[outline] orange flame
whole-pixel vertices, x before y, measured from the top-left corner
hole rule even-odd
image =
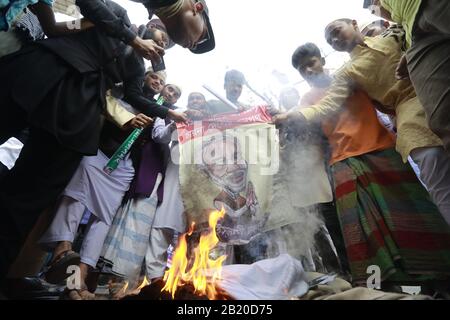
[[[150,283],[147,279],[147,277],[145,276],[141,284],[129,294],[132,295],[139,295],[139,294],[143,288],[149,285]]]
[[[133,290],[129,290],[130,285],[129,281],[125,281],[125,283],[124,285],[117,294],[115,294],[113,298],[116,299],[120,299],[126,296],[130,296],[139,295],[139,294],[142,289],[150,284],[146,276],[145,276],[141,284],[137,288]]]
[[[149,281],[148,281],[146,276],[145,276],[143,281],[140,286],[136,289],[138,292],[138,293],[145,287],[149,285]]]
[[[210,230],[204,235],[200,236],[199,245],[193,250],[194,256],[192,266],[188,272],[186,270],[188,266],[187,251],[187,243],[186,236],[192,234],[194,229],[194,223],[191,227],[188,233],[181,236],[178,247],[175,252],[172,261],[172,267],[164,274],[165,287],[161,290],[171,293],[174,299],[177,288],[187,283],[192,283],[195,289],[195,293],[201,295],[206,295],[211,301],[217,298],[216,282],[221,279],[221,269],[226,256],[222,256],[215,260],[209,258],[210,251],[216,247],[219,242],[215,229],[219,219],[223,218],[226,210],[222,209],[221,211],[212,211],[209,217],[209,226]],[[207,279],[207,273],[211,272],[210,280]]]
[[[129,284],[128,280],[127,282],[126,280],[124,287],[121,289],[120,294],[120,295],[124,296],[126,294]]]

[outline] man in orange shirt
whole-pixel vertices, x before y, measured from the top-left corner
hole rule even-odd
[[[330,162],[333,174],[337,210],[354,284],[366,285],[367,277],[367,268],[372,265],[380,266],[383,284],[405,283],[413,279],[419,281],[424,279],[425,275],[432,275],[426,279],[437,279],[448,263],[446,259],[433,260],[434,257],[441,257],[440,248],[430,242],[424,247],[422,239],[424,232],[438,243],[449,235],[436,206],[430,201],[428,193],[421,185],[410,166],[403,163],[401,157],[395,150],[395,137],[379,122],[374,105],[366,93],[358,89],[346,101],[341,110],[336,116],[322,121],[322,129],[330,144],[332,153]],[[315,104],[325,96],[333,78],[324,71],[325,60],[321,55],[319,48],[313,44],[309,43],[298,48],[294,53],[292,59],[293,66],[312,87],[311,91],[304,96],[301,105],[306,106]],[[429,228],[429,223],[438,224],[433,228]]]

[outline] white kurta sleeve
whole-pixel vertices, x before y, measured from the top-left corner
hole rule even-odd
[[[171,142],[172,138],[173,131],[172,122],[167,125],[166,124],[164,119],[158,118],[157,118],[154,124],[154,126],[152,132],[152,139],[156,142],[162,144],[168,144]]]

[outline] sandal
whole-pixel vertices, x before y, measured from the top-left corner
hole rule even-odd
[[[48,283],[55,284],[59,284],[71,275],[67,271],[68,267],[72,265],[78,265],[80,262],[80,255],[72,250],[69,250],[62,253],[49,265],[44,273],[45,279]]]

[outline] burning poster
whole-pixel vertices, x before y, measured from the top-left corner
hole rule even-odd
[[[278,170],[279,163],[278,158],[279,153],[275,127],[269,124],[271,118],[264,107],[258,107],[239,114],[226,114],[213,117],[184,126],[179,126],[178,130],[180,146],[180,178],[181,190],[187,218],[188,226],[195,222],[197,231],[208,227],[208,217],[212,211],[225,209],[225,217],[218,222],[216,229],[219,240],[223,243],[238,245],[246,244],[253,238],[261,232],[268,217],[272,185],[272,177]]]

